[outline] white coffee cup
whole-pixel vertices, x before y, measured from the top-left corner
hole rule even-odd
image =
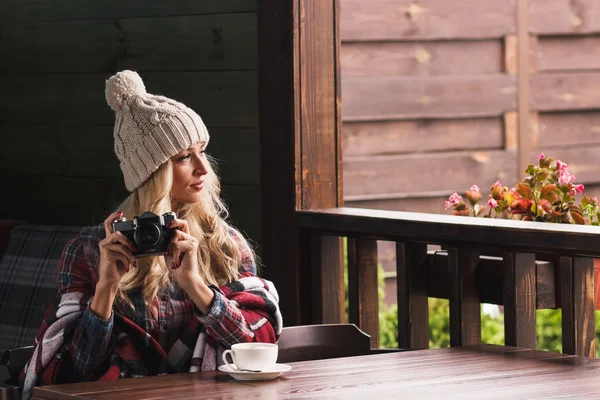
[[[222,358],[227,366],[233,370],[267,371],[271,369],[275,366],[278,354],[278,345],[271,343],[252,342],[254,343],[240,343],[232,345],[230,350],[223,351]],[[232,365],[226,358],[229,353],[233,361]]]

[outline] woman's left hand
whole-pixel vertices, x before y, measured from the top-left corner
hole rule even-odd
[[[172,260],[170,267],[172,275],[179,285],[185,290],[196,281],[201,279],[198,268],[198,240],[189,233],[189,226],[186,220],[176,219],[168,225],[168,228],[174,229],[173,236],[167,254],[171,256]]]
[[[181,288],[188,294],[202,313],[208,313],[213,303],[215,294],[206,284],[199,272],[198,265],[198,240],[189,233],[188,221],[176,219],[169,224],[168,228],[175,228],[166,259],[167,263],[171,257],[173,262],[169,266],[173,277]]]

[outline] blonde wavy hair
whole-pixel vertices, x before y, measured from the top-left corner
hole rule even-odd
[[[220,183],[215,171],[214,160],[206,155],[208,173],[205,177],[201,200],[193,204],[176,203],[171,196],[171,190],[173,182],[172,162],[169,160],[160,166],[146,182],[127,197],[119,208],[127,219],[131,219],[147,210],[159,215],[173,210],[179,219],[185,219],[188,223],[190,232],[199,242],[198,256],[199,264],[199,273],[206,283],[219,286],[238,279],[238,269],[242,256],[238,242],[230,233],[230,227],[225,220],[228,216],[228,211],[220,196]],[[132,290],[141,289],[145,304],[150,305],[161,289],[171,286],[169,275],[169,269],[166,265],[163,257],[148,257],[137,260],[138,268],[133,268],[121,279],[116,298],[133,307],[126,294]],[[250,250],[255,262],[255,254]],[[172,199],[175,203],[172,210]]]

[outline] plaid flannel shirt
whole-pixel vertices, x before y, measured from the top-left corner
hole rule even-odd
[[[135,312],[131,319],[157,341],[167,354],[172,345],[189,331],[197,331],[193,326],[198,321],[206,328],[207,334],[226,347],[236,343],[271,338],[273,342],[277,339],[272,325],[267,323],[258,329],[264,332],[257,335],[256,327],[249,327],[245,315],[253,310],[238,308],[236,302],[230,301],[218,287],[210,286],[215,294],[213,305],[207,314],[202,313],[183,290],[174,284],[172,289],[163,289],[153,303],[159,314],[153,315],[143,301],[141,291],[133,291],[128,295],[134,306]],[[113,327],[113,316],[107,321],[98,318],[88,307],[75,327],[69,348],[75,380],[84,380],[96,368],[106,361],[112,352],[111,348],[114,342]],[[94,228],[92,234],[83,234],[73,240],[65,247],[59,268],[59,296],[74,291],[93,291],[98,280],[97,266],[99,261],[98,242],[104,238],[103,228]],[[255,276],[257,272],[248,244],[238,231],[231,229],[230,233],[240,245],[242,256],[239,278]],[[82,276],[77,271],[90,271],[89,276]],[[115,312],[123,312],[115,306]]]

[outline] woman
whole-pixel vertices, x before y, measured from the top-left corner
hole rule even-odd
[[[255,256],[242,235],[225,222],[226,210],[219,197],[220,184],[205,152],[210,137],[200,117],[185,105],[165,97],[148,94],[139,75],[132,71],[121,71],[106,82],[106,99],[116,115],[114,133],[115,149],[129,194],[117,212],[110,214],[102,226],[85,229],[64,248],[59,266],[58,294],[54,305],[50,307],[37,335],[34,354],[22,374],[24,398],[29,398],[35,385],[152,375],[171,372],[216,369],[222,350],[236,343],[249,341],[276,342],[282,326],[277,293],[272,283],[256,277]],[[134,242],[121,232],[113,230],[113,222],[124,217],[129,220],[147,211],[160,215],[175,211],[176,217],[167,227],[174,234],[164,256],[134,257],[138,250]]]

